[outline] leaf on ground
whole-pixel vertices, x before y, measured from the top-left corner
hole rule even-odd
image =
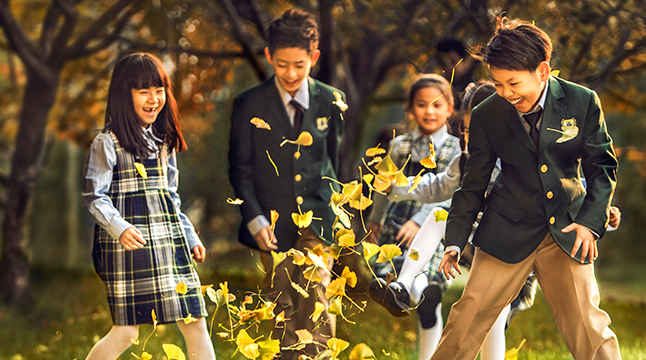
[[[236,339],[236,343],[237,347],[241,354],[247,358],[252,360],[257,358],[260,355],[259,350],[259,345],[255,343],[253,339],[249,336],[246,330],[241,329],[238,334]]]
[[[349,360],[360,360],[372,358],[375,358],[374,352],[371,349],[371,348],[364,343],[361,343],[354,346],[349,356]]]
[[[276,354],[280,353],[280,340],[276,339],[270,339],[268,340],[260,341],[257,343],[259,347],[260,356],[261,360],[272,360]]]
[[[333,355],[332,356],[332,360],[337,359],[337,356],[344,350],[349,347],[349,342],[346,341],[341,339],[336,338],[332,338],[327,341],[328,348],[332,351]]]
[[[526,341],[526,339],[523,339],[517,348],[512,348],[505,353],[505,355],[504,360],[517,360],[518,358],[518,353],[520,349],[524,344]]]
[[[163,344],[162,347],[165,353],[168,358],[168,360],[186,360],[185,354],[183,352],[179,347],[173,344]]]

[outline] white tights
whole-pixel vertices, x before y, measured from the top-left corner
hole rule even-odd
[[[94,346],[85,360],[115,360],[134,343],[131,341],[138,339],[139,333],[139,325],[132,326],[113,326],[108,333],[98,342]],[[215,360],[215,355],[213,346],[207,330],[206,321],[204,317],[200,317],[197,322],[186,324],[182,321],[177,322],[178,327],[185,339],[189,360]]]

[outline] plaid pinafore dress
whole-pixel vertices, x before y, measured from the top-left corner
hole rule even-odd
[[[194,318],[207,315],[198,275],[195,270],[186,236],[168,189],[166,143],[162,146],[161,155],[154,159],[139,159],[121,147],[114,133],[110,133],[114,143],[117,159],[108,196],[123,218],[141,231],[146,242],[143,248],[129,251],[124,249],[121,243],[112,237],[100,226],[95,226],[93,257],[95,269],[104,283],[114,325],[153,324],[152,309],[160,323],[171,323],[187,317],[190,313]],[[188,292],[181,294],[175,290],[180,281],[188,285]],[[147,176],[146,180],[136,168],[135,162],[144,164]]]
[[[401,226],[413,217],[425,204],[421,202],[413,200],[407,200],[399,202],[390,202],[387,208],[380,240],[380,244],[398,244],[396,236]],[[437,167],[433,169],[426,169],[424,173],[428,172],[439,173],[445,171],[448,166],[453,159],[452,155],[457,147],[459,147],[459,140],[456,136],[449,135],[447,139],[438,151],[436,155],[436,163]],[[403,135],[402,141],[393,150],[393,161],[399,168],[403,165],[408,157],[411,153],[413,144],[413,133],[410,132]],[[444,253],[444,245],[440,243],[427,267],[429,279],[437,282],[445,288],[449,286],[445,278],[437,273],[441,261]],[[404,175],[409,176],[416,176],[420,170],[425,169],[419,162],[410,160],[404,171]],[[389,272],[394,272],[389,262],[375,264],[375,273],[379,276],[385,276]],[[406,256],[405,248],[402,248],[403,254],[394,258],[393,263],[398,274]],[[430,149],[423,155],[426,156],[430,155]],[[434,216],[432,213],[428,216]]]

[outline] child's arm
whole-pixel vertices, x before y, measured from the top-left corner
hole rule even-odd
[[[459,157],[456,157],[449,165],[446,171],[436,175],[430,172],[423,175],[420,183],[412,192],[408,192],[412,185],[412,181],[414,177],[408,177],[409,184],[402,187],[394,187],[388,196],[388,200],[395,201],[414,200],[426,203],[435,203],[451,199],[455,190],[459,187],[460,178],[459,161]]]
[[[110,188],[113,175],[112,170],[116,164],[116,154],[113,141],[108,134],[102,133],[97,136],[91,146],[84,168],[84,181],[82,189],[83,206],[87,209],[97,224],[107,231],[110,236],[120,241],[126,250],[132,250],[143,247],[145,242],[140,231],[131,224],[123,219],[107,194]]]
[[[178,193],[179,171],[177,167],[177,161],[174,148],[168,158],[168,169],[167,173],[168,185],[168,189],[172,200],[174,204],[179,218],[185,233],[188,244],[194,255],[197,262],[203,262],[205,258],[205,249],[195,230],[193,225],[190,220],[181,210],[181,200]]]

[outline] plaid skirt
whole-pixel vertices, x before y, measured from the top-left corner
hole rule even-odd
[[[134,157],[122,150],[117,143],[117,153],[118,159],[113,176],[110,196],[114,205],[124,219],[141,231],[146,242],[143,248],[129,251],[124,249],[121,243],[97,225],[95,229],[93,256],[95,269],[104,283],[114,325],[126,325],[153,324],[152,311],[154,310],[159,323],[171,323],[187,317],[190,313],[194,317],[205,317],[207,313],[199,279],[193,264],[190,250],[174,204],[165,185],[166,170],[160,159],[135,160],[145,165],[148,179],[143,179],[136,170],[131,171],[130,166],[134,167]],[[176,288],[180,282],[187,284],[188,290],[185,294],[177,293]],[[115,189],[128,189],[133,191],[115,191]],[[131,160],[123,159],[129,155]]]

